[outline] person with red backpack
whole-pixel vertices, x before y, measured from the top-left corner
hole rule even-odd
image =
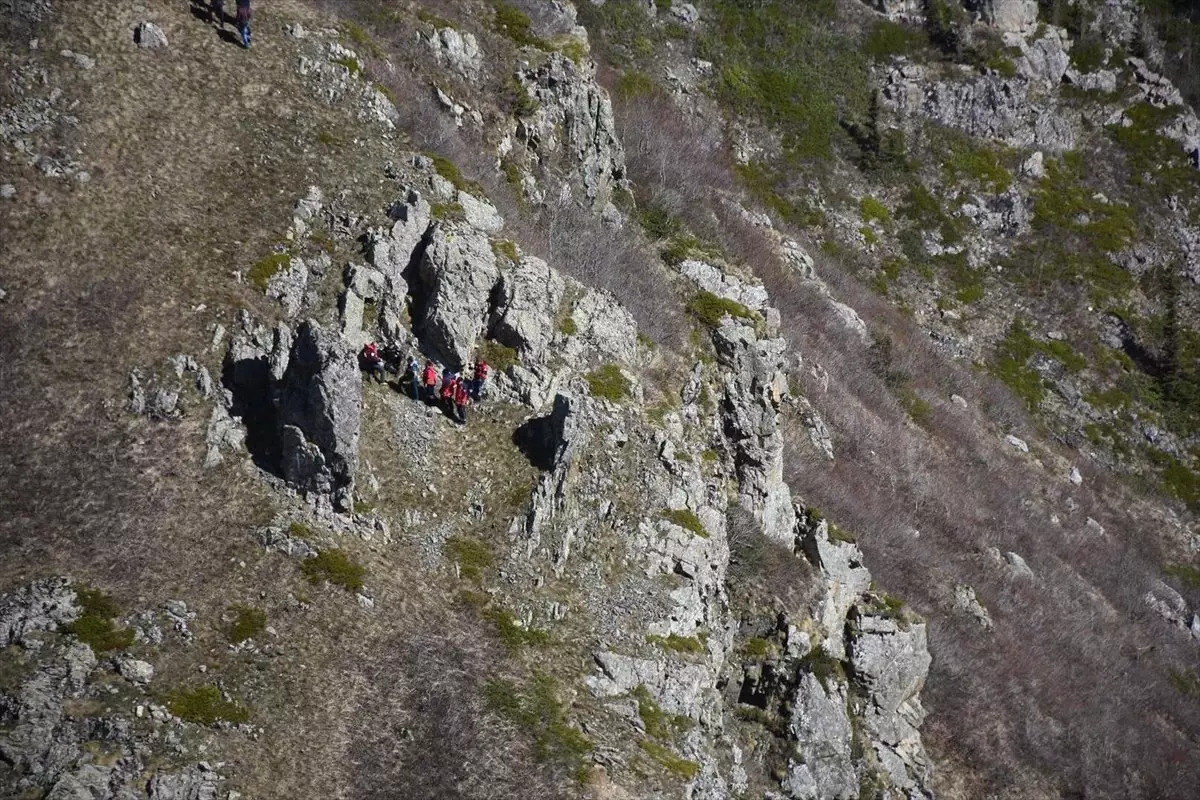
[[[379,349],[376,343],[372,342],[364,347],[360,357],[362,368],[375,378],[376,382],[386,382],[385,364]]]
[[[485,385],[489,372],[489,366],[486,361],[480,359],[475,366],[474,377],[471,383],[471,395],[476,400],[482,400],[485,396]]]
[[[452,419],[456,419],[455,408],[455,397],[459,382],[447,368],[443,376],[443,380],[440,391],[440,395],[443,411]]]
[[[467,422],[467,408],[470,403],[470,393],[465,383],[461,381],[456,381],[454,387],[454,403],[457,413],[457,419],[460,425],[465,425]]]
[[[425,366],[423,376],[423,383],[425,390],[426,401],[430,403],[436,403],[438,398],[437,392],[438,372],[432,362],[427,360]]]

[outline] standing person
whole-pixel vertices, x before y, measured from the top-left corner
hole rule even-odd
[[[438,373],[436,368],[431,361],[427,360],[425,365],[424,374],[424,382],[426,401],[430,403],[436,403],[438,398],[437,393],[437,383]]]
[[[421,384],[420,367],[419,363],[415,357],[410,357],[407,370],[406,377],[409,383],[412,399],[416,401],[420,400],[421,390]]]
[[[472,385],[472,395],[475,400],[482,400],[485,396],[485,385],[489,372],[489,366],[485,360],[480,359],[476,365]]]
[[[457,417],[459,424],[466,425],[467,421],[467,408],[470,403],[470,394],[465,383],[460,381],[456,383],[455,387],[454,402],[457,412]]]
[[[444,377],[440,392],[441,401],[444,412],[452,419],[456,419],[454,404],[456,389],[458,385],[457,379],[452,377],[448,382]],[[445,375],[452,376],[453,374],[447,369]]]
[[[250,28],[251,16],[251,0],[237,0],[237,8],[236,23],[241,36],[243,47],[249,50],[251,42],[251,32]]]
[[[225,19],[224,8],[224,0],[211,0],[210,9],[210,18],[215,17],[221,30],[224,30]]]

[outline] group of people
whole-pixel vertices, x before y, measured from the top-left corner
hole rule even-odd
[[[381,349],[373,341],[364,347],[360,355],[361,368],[378,382],[386,382],[388,373],[400,375],[401,367],[407,361],[402,379],[413,399],[442,407],[447,415],[460,424],[465,425],[467,421],[467,410],[472,401],[482,401],[486,396],[486,384],[491,368],[482,358],[459,373],[448,366],[441,373],[432,361],[426,360],[423,369],[415,356],[406,357],[394,343]]]
[[[236,13],[235,22],[244,48],[249,49],[251,41],[250,23],[251,19],[251,0],[236,0]],[[211,0],[208,9],[210,22],[215,19],[223,31],[226,20],[224,10],[225,0]]]

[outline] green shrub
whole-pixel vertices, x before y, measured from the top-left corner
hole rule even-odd
[[[494,9],[493,26],[495,30],[509,39],[519,47],[529,46],[544,50],[552,50],[552,46],[543,39],[535,35],[532,28],[532,21],[526,13],[516,6],[501,0],[494,0],[493,5]]]
[[[123,649],[132,645],[135,639],[133,628],[118,628],[113,620],[120,614],[120,610],[111,596],[98,589],[94,589],[83,585],[76,585],[75,590],[82,612],[78,619],[64,628],[67,633],[73,634],[95,651],[100,652]]]
[[[533,628],[525,628],[511,612],[503,608],[491,608],[484,612],[484,618],[491,622],[495,625],[497,635],[503,645],[510,650],[515,651],[527,646],[543,646],[549,644],[551,638],[548,632]]]
[[[1183,564],[1175,564],[1169,566],[1165,569],[1166,574],[1179,580],[1189,589],[1200,589],[1200,569],[1194,566]]]
[[[516,350],[492,339],[485,339],[477,346],[477,354],[478,358],[485,361],[497,372],[505,372],[512,367],[519,364],[520,360]]]
[[[816,645],[801,661],[801,669],[814,675],[822,685],[828,687],[831,680],[840,682],[845,680],[846,676],[845,665],[837,658],[825,652],[821,645]]]
[[[676,525],[685,529],[702,538],[709,538],[710,535],[697,515],[689,509],[664,509],[660,514],[662,518]]]
[[[885,205],[874,197],[868,196],[864,196],[860,201],[859,205],[861,214],[863,218],[867,223],[878,222],[885,226],[890,225],[892,221],[892,217],[891,213]]]
[[[912,387],[906,386],[898,389],[897,396],[902,406],[914,422],[923,427],[928,427],[932,421],[933,410],[931,405],[917,394]]]
[[[503,83],[498,94],[498,100],[500,105],[517,118],[529,117],[539,109],[540,104],[524,85],[519,81],[515,75],[510,75]]]
[[[928,46],[929,41],[926,32],[887,20],[878,20],[868,33],[864,46],[865,53],[874,62],[886,62],[896,55],[917,55]]]
[[[718,326],[726,314],[737,319],[744,319],[756,322],[759,318],[757,314],[738,302],[724,298],[707,291],[700,291],[687,303],[687,311],[704,324],[714,328]]]
[[[319,143],[326,146],[337,146],[342,144],[342,140],[334,132],[323,129],[317,132],[317,138]]]
[[[648,689],[640,683],[632,693],[638,704],[638,712],[646,733],[654,739],[669,739],[673,735],[669,717],[654,701]]]
[[[592,396],[618,402],[630,396],[632,391],[632,384],[618,365],[611,363],[603,365],[585,376]]]
[[[588,50],[586,42],[573,36],[565,36],[553,43],[554,48],[570,59],[578,66],[582,66],[588,58]]]
[[[614,89],[617,96],[624,100],[635,100],[653,96],[658,90],[658,86],[652,75],[640,70],[632,69],[624,72],[617,78]]]
[[[288,526],[287,531],[288,535],[297,538],[307,541],[311,541],[315,540],[316,536],[313,530],[305,523],[298,521],[292,521]]]
[[[493,678],[487,682],[484,691],[486,705],[495,714],[519,726],[533,739],[535,757],[541,761],[556,761],[577,773],[586,767],[585,759],[594,747],[584,734],[570,723],[567,709],[559,699],[557,687],[553,677],[541,672],[534,672],[531,680],[524,684],[501,678]]]
[[[655,761],[661,765],[664,769],[682,779],[689,781],[693,779],[700,769],[700,765],[696,762],[680,757],[667,747],[659,743],[648,740],[641,740],[638,745]]]
[[[454,186],[457,190],[465,192],[479,198],[486,198],[487,194],[483,186],[475,182],[469,181],[463,176],[458,166],[448,158],[432,153],[425,153],[431,160],[436,172]]]
[[[661,646],[670,651],[685,654],[703,654],[707,652],[706,642],[708,636],[698,637],[684,637],[673,633],[665,637],[653,635],[647,636],[647,641]]]
[[[235,644],[261,636],[265,631],[267,620],[266,612],[262,609],[254,607],[237,605],[229,607],[229,613],[234,616],[226,631],[228,638]]]
[[[387,53],[362,26],[352,21],[344,22],[343,30],[351,41],[359,48],[363,50],[370,56],[376,58],[383,58]]]
[[[1172,685],[1179,691],[1190,698],[1200,699],[1200,676],[1194,672],[1190,673],[1171,670],[1171,679]]]
[[[240,724],[248,721],[250,717],[250,710],[236,703],[225,699],[219,688],[213,684],[206,684],[189,691],[180,690],[168,696],[166,700],[166,706],[171,713],[185,721],[207,726],[223,721],[235,724]]]
[[[1081,73],[1087,73],[1094,72],[1104,66],[1106,59],[1106,42],[1101,38],[1090,36],[1086,36],[1074,42],[1069,52],[1069,57],[1072,65]]]
[[[1029,360],[1039,354],[1059,361],[1070,373],[1078,372],[1088,365],[1085,359],[1074,352],[1068,343],[1055,341],[1043,342],[1034,339],[1019,316],[1012,324],[1006,338],[998,344],[995,361],[992,371],[1034,410],[1044,399],[1047,387],[1040,375],[1028,365]]]
[[[290,267],[292,258],[289,253],[275,253],[265,257],[254,264],[249,271],[248,278],[252,285],[265,292],[268,288],[271,280],[277,273]]]
[[[1018,70],[1017,66],[1013,59],[1007,55],[1002,53],[997,53],[988,58],[986,62],[987,67],[995,71],[1005,78],[1011,78],[1016,77]]]
[[[857,544],[857,539],[854,533],[837,525],[830,521],[827,527],[828,537],[831,541],[852,544]]]
[[[354,57],[347,55],[334,60],[334,63],[338,64],[347,69],[352,78],[360,76],[363,72],[363,65]]]
[[[1200,178],[1179,143],[1162,134],[1161,130],[1175,119],[1183,109],[1177,105],[1161,108],[1143,102],[1126,109],[1124,116],[1131,124],[1125,125],[1119,123],[1108,126],[1107,131],[1123,150],[1129,168],[1131,182],[1137,187],[1147,191],[1155,198],[1164,199],[1174,195],[1186,195],[1194,198],[1200,186]]]
[[[482,581],[485,573],[495,565],[495,556],[490,546],[486,543],[476,539],[456,535],[450,537],[444,544],[443,549],[447,557],[458,565],[460,574],[465,578],[477,583]]]
[[[493,240],[491,244],[494,254],[499,258],[505,259],[515,264],[520,262],[520,255],[516,243],[510,240],[505,239],[503,240]]]
[[[578,331],[578,327],[573,317],[569,315],[562,317],[559,327],[560,332],[568,336],[574,336]]]
[[[775,648],[770,640],[763,638],[752,638],[747,640],[743,646],[743,652],[749,658],[765,658],[771,655],[775,652]]]
[[[651,201],[638,208],[635,214],[637,220],[646,232],[652,239],[659,240],[668,239],[683,233],[683,222],[659,202]]]
[[[350,592],[358,592],[362,589],[366,570],[342,549],[329,548],[307,558],[301,564],[301,570],[311,583],[316,584],[327,582],[341,587]]]
[[[981,145],[969,137],[956,133],[946,135],[949,140],[949,151],[944,156],[944,167],[952,181],[970,180],[998,194],[1008,191],[1013,182],[1013,175],[1001,162],[1000,154],[995,149]]]

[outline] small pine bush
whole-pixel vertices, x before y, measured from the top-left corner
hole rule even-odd
[[[334,548],[324,550],[304,560],[301,564],[301,570],[311,583],[317,584],[327,582],[341,587],[347,591],[356,593],[362,590],[366,569],[343,550]]]

